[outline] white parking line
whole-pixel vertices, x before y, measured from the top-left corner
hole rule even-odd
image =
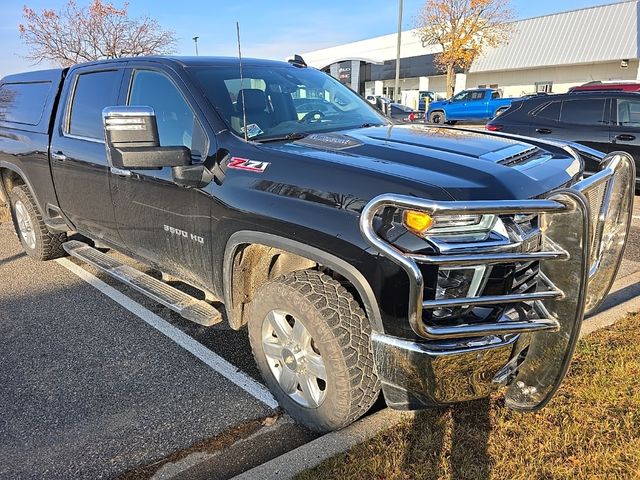
[[[63,258],[57,260],[58,263],[122,306],[202,361],[218,373],[269,407],[274,409],[279,405],[268,389],[241,371],[236,367],[154,313],[67,259]]]

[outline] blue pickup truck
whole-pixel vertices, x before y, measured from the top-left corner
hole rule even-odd
[[[454,124],[458,121],[470,121],[489,120],[502,113],[510,107],[512,101],[517,99],[507,98],[501,98],[500,92],[494,89],[483,88],[465,90],[446,100],[433,102],[429,105],[429,109],[426,116],[427,121],[434,124]]]

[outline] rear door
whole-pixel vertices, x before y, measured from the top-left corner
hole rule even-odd
[[[534,112],[529,134],[534,137],[544,137],[576,142],[604,152],[607,150],[609,142],[609,123],[608,100],[603,98],[575,95],[575,98],[566,98],[549,102]]]
[[[110,174],[104,142],[102,111],[104,107],[116,104],[124,72],[124,63],[108,63],[102,65],[75,69],[71,71],[65,82],[65,89],[58,108],[58,123],[52,135],[50,151],[52,175],[60,207],[80,232],[98,240],[102,239],[112,243],[121,244],[116,225],[110,190]]]
[[[212,274],[211,245],[211,197],[202,190],[182,188],[173,182],[172,168],[167,167],[157,170],[135,170],[113,175],[112,192],[119,232],[127,248],[149,262],[156,265],[163,271],[199,286],[211,289]],[[185,146],[191,149],[193,162],[202,162],[208,154],[211,133],[205,133],[203,117],[199,113],[182,79],[171,70],[140,64],[140,68],[132,68],[126,76],[129,89],[126,101],[127,105],[152,107],[155,112],[161,146]]]
[[[624,98],[612,99],[612,119],[610,127],[610,142],[608,152],[619,150],[625,151],[629,153],[635,158],[636,168],[640,172],[640,99]]]

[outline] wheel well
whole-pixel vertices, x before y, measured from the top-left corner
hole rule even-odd
[[[21,185],[25,185],[26,183],[22,177],[17,173],[13,171],[6,168],[0,168],[0,182],[2,182],[2,188],[0,188],[0,203],[4,202],[9,203],[9,198],[2,198],[4,193],[8,196],[15,186]]]
[[[259,288],[266,283],[279,277],[295,271],[308,270],[320,271],[339,281],[354,297],[363,306],[362,301],[356,288],[346,279],[333,270],[303,256],[280,249],[260,244],[243,244],[236,249],[232,262],[231,283],[231,311],[228,316],[231,328],[238,330],[246,324],[248,320],[246,316],[247,308]]]

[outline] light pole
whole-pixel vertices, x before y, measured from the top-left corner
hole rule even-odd
[[[195,51],[197,57],[199,55],[198,50],[198,44],[199,36],[195,36],[194,38],[193,36],[193,40],[195,44]]]
[[[400,70],[401,44],[402,23],[403,15],[403,0],[399,0],[398,26],[397,41],[396,67],[395,82],[394,95],[394,99],[393,99],[396,103],[400,103],[398,98],[397,98],[400,94],[399,88]]]

